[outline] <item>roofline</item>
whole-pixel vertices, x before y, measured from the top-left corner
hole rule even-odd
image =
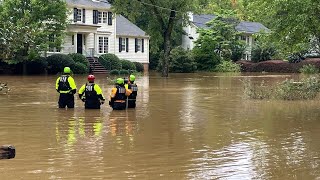
[[[117,34],[115,35],[119,37],[120,36],[128,37],[132,37],[139,38],[139,37],[148,38],[149,40],[150,36],[146,35],[147,36],[135,35],[129,35],[121,34]]]

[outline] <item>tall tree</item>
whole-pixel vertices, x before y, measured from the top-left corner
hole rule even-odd
[[[40,53],[48,50],[49,45],[59,46],[61,44],[65,28],[66,28],[67,10],[66,4],[64,0],[4,0],[0,5],[0,49],[1,47],[0,55],[0,59],[7,61],[9,63],[25,62],[31,59],[31,56],[36,56]],[[54,38],[49,38],[49,36]]]
[[[147,22],[148,27],[147,32],[152,35],[151,41],[160,41],[162,45],[163,55],[161,65],[162,63],[162,76],[167,77],[169,70],[169,58],[172,42],[172,36],[174,32],[175,34],[174,27],[179,23],[185,23],[188,18],[187,13],[193,10],[194,6],[194,2],[191,0],[153,0],[113,0],[113,7],[117,13],[123,14],[131,19],[136,20],[138,18],[143,16]],[[162,38],[160,39],[156,38]]]
[[[272,37],[273,41],[278,42],[281,46],[282,51],[289,53],[300,51],[304,49],[309,45],[311,40],[314,42],[313,47],[316,51],[320,53],[320,18],[319,14],[320,8],[319,1],[315,0],[296,0],[292,1],[284,0],[276,0],[278,1],[270,0],[242,0],[248,16],[247,16],[249,20],[262,22],[264,24],[273,31]]]

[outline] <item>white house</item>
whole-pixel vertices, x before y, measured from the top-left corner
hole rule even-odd
[[[212,15],[198,15],[190,13],[189,16],[189,25],[183,28],[187,35],[183,35],[182,40],[182,47],[185,49],[193,49],[195,45],[194,42],[199,38],[199,34],[197,33],[197,29],[202,28],[206,29],[209,28],[206,24],[208,22],[212,20],[216,16]],[[252,35],[261,31],[268,31],[270,30],[260,23],[256,22],[252,22],[242,21],[235,27],[237,31],[241,32],[242,36],[239,38],[244,41],[247,47],[243,55],[243,59],[246,60],[251,60],[251,52],[254,41]]]
[[[69,9],[71,13],[68,16],[69,23],[66,30],[67,34],[62,45],[62,49],[58,49],[54,47],[49,48],[48,55],[56,53],[62,53],[66,54],[73,53],[79,53],[89,57],[97,57],[106,53],[112,53],[117,55],[121,59],[125,59],[142,63],[144,64],[146,71],[149,63],[149,36],[138,27],[122,16],[115,16],[112,12],[111,5],[107,2],[92,0],[66,0]]]

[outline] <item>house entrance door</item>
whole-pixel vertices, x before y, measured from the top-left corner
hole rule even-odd
[[[83,52],[83,34],[77,34],[77,53],[82,54]]]

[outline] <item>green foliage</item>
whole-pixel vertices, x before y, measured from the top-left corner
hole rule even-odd
[[[90,65],[89,62],[85,56],[81,54],[77,53],[71,53],[73,54],[68,54],[75,62],[76,63],[78,62],[85,65],[88,69]]]
[[[119,75],[120,75],[120,74],[119,70],[115,69],[113,70],[111,70],[109,74],[112,75],[117,75],[115,76]]]
[[[212,70],[220,63],[221,59],[217,54],[210,49],[206,49],[206,47],[196,47],[198,48],[194,48],[192,52],[193,53],[193,57],[196,63],[197,70],[204,71],[210,71]]]
[[[186,73],[193,72],[196,70],[196,64],[190,52],[185,50],[181,47],[174,48],[171,52],[169,64],[170,64],[169,67],[170,72]]]
[[[75,63],[73,59],[69,56],[64,54],[55,54],[48,57],[47,56],[48,68],[48,73],[52,74],[56,74],[60,72],[63,72],[63,68],[67,66],[70,67],[74,67]]]
[[[305,56],[307,52],[306,50],[298,52],[297,52],[290,54],[289,55],[287,58],[288,62],[293,63],[297,63],[305,59]]]
[[[238,36],[240,35],[235,29],[235,27],[239,22],[236,18],[229,14],[225,15],[218,16],[211,21],[207,25],[211,27],[208,29],[200,29],[199,32],[200,35],[193,50],[194,57],[197,63],[198,70],[213,70],[216,65],[220,63],[221,59],[231,59],[234,61],[240,60],[245,48],[243,43]]]
[[[319,73],[319,67],[318,69],[315,65],[309,64],[305,65],[303,65],[303,67],[299,69],[299,73],[300,72],[304,74],[314,74]]]
[[[134,62],[136,69],[137,72],[143,72],[144,70],[144,65],[143,64],[138,62]]]
[[[107,53],[109,54],[104,54],[100,56],[98,60],[101,64],[103,66],[108,70],[119,69],[123,68],[122,67],[122,65],[120,60],[115,54]]]
[[[123,59],[122,61],[121,59],[122,69],[129,70],[136,70],[135,64],[132,62],[128,60]]]
[[[239,72],[241,71],[241,67],[240,65],[235,63],[231,61],[223,60],[221,63],[216,66],[215,71],[218,72]]]
[[[75,63],[71,68],[73,73],[76,74],[85,74],[89,72],[89,71],[88,67],[84,64],[80,62],[75,62]]]
[[[319,93],[320,87],[320,82],[318,77],[312,77],[304,79],[303,79],[296,83],[293,79],[289,80],[288,79],[282,82],[278,83],[274,86],[273,87],[267,86],[266,86],[263,81],[260,85],[254,85],[251,81],[247,79],[243,81],[244,83],[245,90],[244,91],[246,97],[252,99],[269,99],[292,100],[299,100],[314,99],[317,95]]]
[[[319,48],[320,28],[320,20],[317,15],[314,14],[314,12],[319,12],[320,10],[319,2],[312,0],[286,1],[288,0],[267,1],[263,0],[253,0],[249,2],[246,0],[247,4],[245,10],[248,16],[248,20],[256,21],[262,23],[272,30],[272,41],[279,43],[278,49],[285,54],[302,51],[301,47],[308,46],[311,38],[316,39],[315,43],[312,47],[318,52],[320,52]]]
[[[130,74],[128,70],[125,70],[123,69],[119,71],[119,74],[122,75],[129,75]]]
[[[58,0],[54,1],[50,0],[5,0],[0,5],[0,45],[1,49],[0,54],[0,59],[7,60],[11,64],[15,64],[24,61],[31,60],[38,56],[40,52],[47,51],[49,46],[60,47],[65,29],[66,29],[67,9],[66,2],[63,0]],[[53,41],[49,41],[49,35],[54,35],[55,37]]]
[[[44,73],[46,68],[47,68],[48,64],[48,63],[46,59],[47,58],[41,57],[39,57],[37,58],[27,62],[27,73],[30,74],[40,74]]]

